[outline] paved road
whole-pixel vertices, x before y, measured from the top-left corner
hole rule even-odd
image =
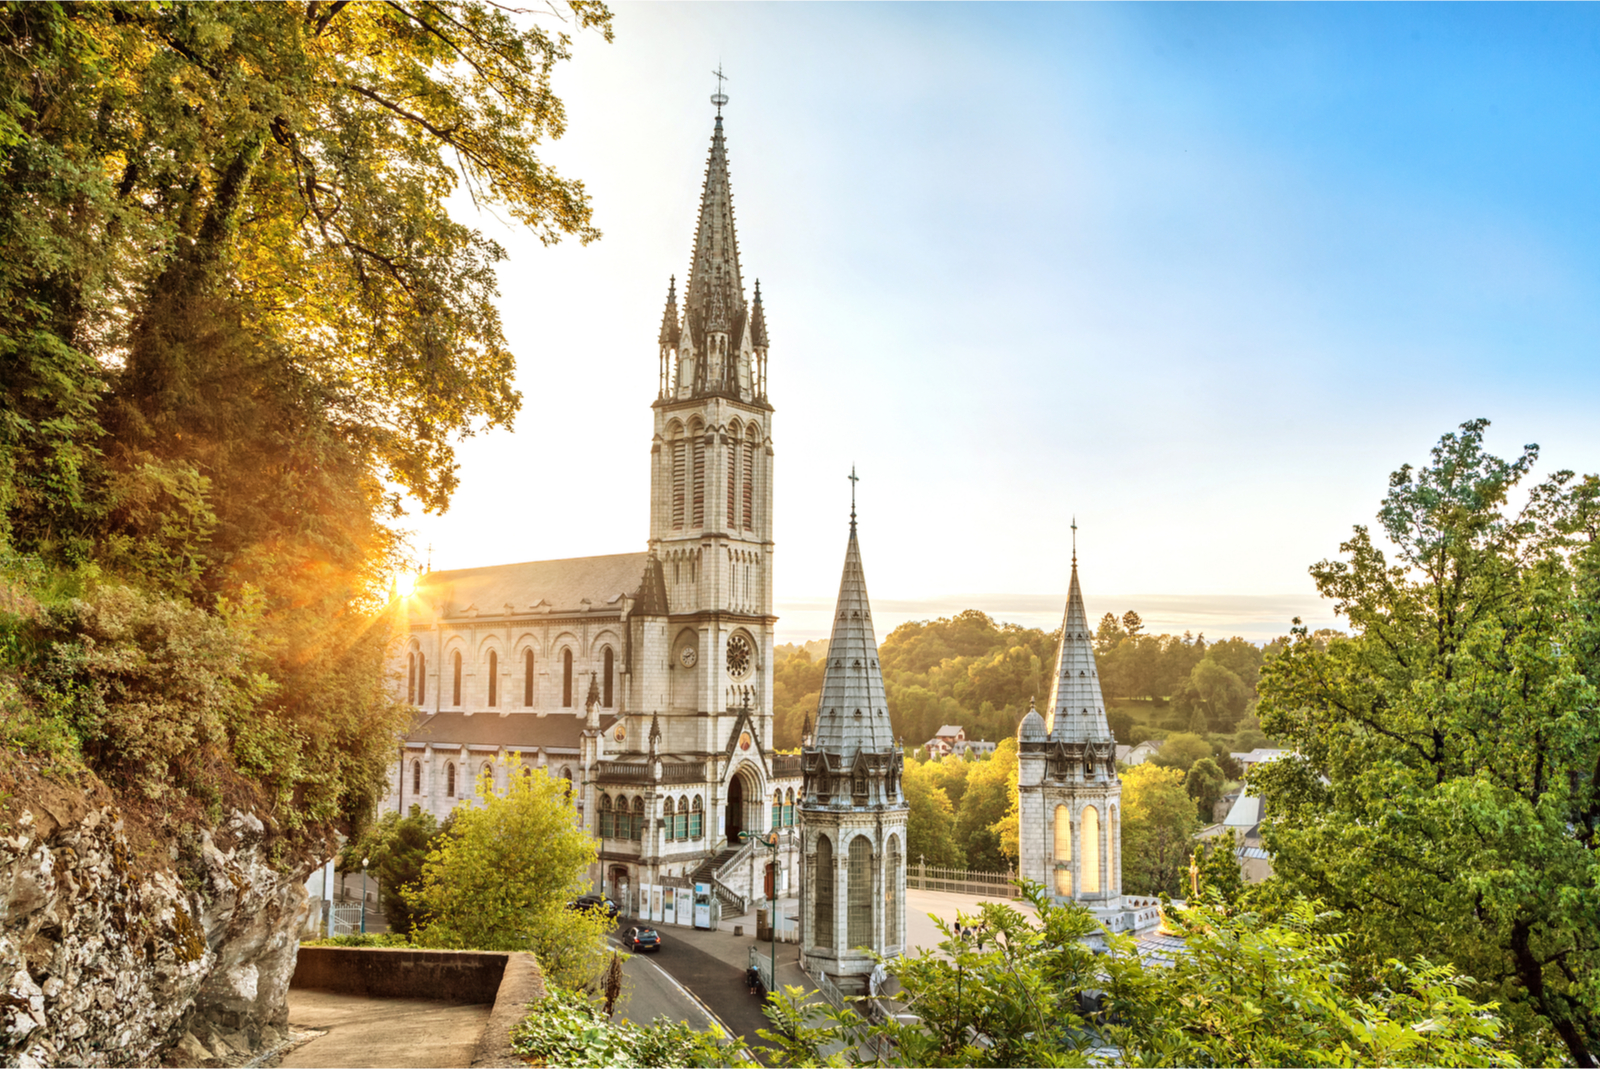
[[[646,967],[661,970],[689,990],[715,1014],[725,1028],[749,1044],[763,1046],[756,1029],[771,1027],[761,1010],[762,1000],[750,994],[745,982],[744,969],[729,963],[692,944],[692,936],[679,938],[680,932],[669,927],[662,931],[663,941],[661,949],[646,955],[636,955],[625,968],[645,971]],[[666,999],[663,1004],[677,1009],[664,1009],[666,1015],[703,1027],[704,1014],[691,1018],[683,1008],[683,995],[677,995],[676,1000]],[[635,1010],[627,1013],[634,1021],[645,1019]],[[656,995],[644,993],[645,1000],[655,999]],[[663,978],[662,983],[676,987]],[[630,977],[641,974],[629,972]]]

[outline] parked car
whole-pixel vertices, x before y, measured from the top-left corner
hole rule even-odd
[[[619,913],[619,908],[616,902],[602,894],[590,893],[581,896],[569,903],[568,908],[575,910],[601,909],[608,918],[616,918]]]
[[[632,927],[623,935],[623,941],[626,947],[633,951],[653,951],[659,949],[662,941],[660,935],[655,929],[647,927]]]

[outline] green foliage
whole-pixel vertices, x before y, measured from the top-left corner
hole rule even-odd
[[[1211,758],[1214,752],[1212,745],[1199,735],[1191,733],[1178,733],[1168,736],[1158,751],[1150,757],[1149,762],[1162,767],[1174,768],[1186,774],[1196,762],[1202,759]]]
[[[956,835],[964,850],[968,866],[978,871],[1001,872],[1014,867],[1017,850],[1017,831],[1015,825],[1015,804],[1018,769],[1017,742],[1013,736],[1001,740],[994,753],[986,759],[972,762],[956,823]],[[1012,818],[1011,824],[1005,823],[1009,814]]]
[[[312,940],[302,940],[300,946],[374,947],[379,948],[405,948],[413,945],[408,936],[398,932],[387,932],[383,933],[353,933]]]
[[[338,858],[340,870],[346,872],[360,871],[363,859],[367,860],[369,873],[378,880],[380,905],[390,927],[395,932],[409,933],[414,928],[417,917],[403,890],[421,880],[427,855],[437,846],[438,835],[447,833],[453,821],[449,817],[443,830],[432,814],[413,804],[405,817],[393,810],[386,812],[358,838],[349,842]]]
[[[511,1030],[511,1047],[516,1054],[534,1064],[568,1066],[578,1069],[611,1069],[615,1067],[682,1067],[712,1065],[754,1066],[758,1064],[741,1058],[715,1025],[710,1032],[699,1032],[684,1022],[658,1017],[645,1027],[628,1021],[613,1022],[582,995],[556,989],[532,1007],[532,1011]]]
[[[597,985],[605,954],[604,936],[611,926],[601,911],[568,910],[565,904],[582,888],[587,868],[597,858],[595,841],[581,829],[566,782],[535,768],[530,775],[511,775],[505,794],[495,794],[491,775],[481,775],[475,785],[476,804],[458,808],[448,830],[426,857],[420,883],[402,890],[418,921],[412,936],[417,945],[488,950],[531,950],[538,958],[548,984],[582,991]]]
[[[1236,852],[1238,844],[1233,828],[1229,828],[1223,834],[1198,842],[1195,850],[1200,892],[1231,906],[1238,902],[1244,893],[1243,873]]]
[[[902,782],[909,809],[907,820],[907,856],[912,864],[923,862],[930,865],[958,868],[966,867],[966,859],[955,834],[955,811],[947,790],[941,783],[940,768],[942,761],[919,762],[907,761]],[[968,764],[957,759],[945,759],[963,765]]]
[[[1122,772],[1122,874],[1124,890],[1129,894],[1187,896],[1187,865],[1191,850],[1191,836],[1199,828],[1195,803],[1184,788],[1185,774],[1180,770],[1145,762]]]
[[[1273,817],[1265,831],[1277,874],[1289,888],[1321,896],[1353,918],[1349,960],[1366,970],[1389,958],[1427,953],[1479,978],[1480,990],[1502,1001],[1519,1053],[1530,1062],[1594,1064],[1600,1053],[1600,595],[1600,479],[1560,472],[1533,488],[1521,510],[1507,507],[1508,495],[1533,467],[1536,446],[1510,462],[1483,451],[1484,420],[1442,437],[1428,466],[1396,470],[1378,516],[1389,553],[1361,526],[1341,548],[1347,559],[1317,563],[1311,570],[1320,590],[1350,622],[1353,636],[1321,643],[1302,628],[1262,674],[1261,726],[1298,753],[1252,776]]]
[[[1202,825],[1213,823],[1213,810],[1222,797],[1226,783],[1226,777],[1222,770],[1212,758],[1205,757],[1193,763],[1185,777],[1185,790],[1195,801],[1198,819]]]

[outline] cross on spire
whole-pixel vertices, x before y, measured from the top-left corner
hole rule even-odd
[[[728,98],[722,91],[722,83],[727,80],[719,63],[719,67],[713,73],[718,81],[717,90],[710,99],[717,109],[717,117],[721,117],[721,108],[728,102]]]
[[[851,517],[851,523],[852,533],[854,532],[856,524],[856,485],[859,479],[853,464],[851,473],[848,477],[852,484]]]
[[[1074,513],[1071,524],[1072,536],[1072,565],[1075,570],[1076,566],[1076,535],[1077,527]]]

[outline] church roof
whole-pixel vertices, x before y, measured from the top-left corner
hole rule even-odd
[[[529,713],[514,713],[502,716],[493,713],[468,715],[458,712],[441,712],[422,721],[406,737],[407,742],[445,747],[454,746],[499,746],[548,749],[577,752],[585,724],[581,717],[564,714],[541,716]]]
[[[430,572],[420,578],[414,594],[442,615],[453,616],[472,608],[485,615],[502,615],[509,604],[513,613],[526,613],[542,606],[553,612],[573,612],[588,609],[617,611],[622,596],[636,596],[646,584],[647,553],[640,552]],[[664,595],[664,589],[646,591],[650,599]]]
[[[721,113],[716,118],[684,301],[685,322],[696,350],[704,350],[706,332],[720,331],[729,335],[729,352],[740,351],[747,311],[744,299]],[[715,390],[718,384],[706,383],[706,388]]]
[[[1048,717],[1049,740],[1073,743],[1090,742],[1115,743],[1105,713],[1103,696],[1098,679],[1090,630],[1083,602],[1074,551],[1069,592],[1058,653],[1057,670]]]
[[[839,767],[848,767],[859,752],[890,752],[896,748],[890,723],[853,514],[818,710],[813,748],[839,755]]]

